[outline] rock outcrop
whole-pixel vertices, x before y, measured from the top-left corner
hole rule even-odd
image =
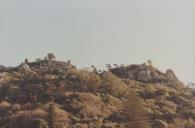
[[[182,84],[177,78],[173,71],[169,69],[169,70],[166,71],[166,73],[163,73],[152,66],[151,65],[141,64],[142,65],[138,65],[120,66],[109,70],[111,71],[111,72],[121,78],[124,78],[132,80],[140,81],[146,83],[160,83],[169,84],[174,86],[179,85],[177,86],[181,86]]]

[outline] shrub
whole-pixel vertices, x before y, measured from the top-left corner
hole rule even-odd
[[[163,114],[163,118],[169,123],[173,123],[175,118],[176,118],[177,115],[175,111],[165,106],[164,106],[161,108],[161,112],[165,113]]]
[[[195,119],[195,110],[185,110],[184,109],[183,114],[186,118],[190,118],[189,117],[193,119]]]
[[[157,119],[155,121],[154,119],[153,126],[151,127],[156,128],[168,128],[168,125],[165,121]]]
[[[33,110],[31,111],[29,110],[19,111],[11,115],[10,120],[10,125],[9,123],[10,127],[8,128],[48,128],[46,127],[37,127],[39,126],[38,123],[40,120],[39,121],[34,119],[40,119],[42,120],[47,119],[48,115],[47,112],[40,109],[35,109],[37,110]],[[33,126],[35,127],[32,127]]]
[[[195,128],[195,123],[193,123],[193,121],[189,118],[188,122],[184,125],[184,128]]]
[[[16,111],[20,111],[22,107],[21,106],[20,104],[14,104],[11,106],[11,110],[15,112]]]
[[[44,120],[40,118],[36,119],[34,119],[31,123],[31,128],[48,128],[48,123]]]
[[[71,73],[74,77],[74,82],[77,82],[80,86],[78,87],[80,91],[84,91],[95,92],[98,87],[99,87],[100,83],[100,81],[101,81],[99,76],[96,73],[90,72],[86,70],[81,70],[77,71],[72,71]]]
[[[123,110],[122,113],[124,115],[124,119],[125,119],[127,123],[127,127],[130,128],[149,128],[149,123],[148,118],[146,112],[142,106],[142,103],[140,98],[133,93],[131,94],[129,94]]]
[[[120,79],[116,76],[112,74],[112,73],[108,71],[109,72],[104,73],[101,77],[102,78],[102,82],[101,87],[108,91],[108,93],[117,97],[122,97],[128,90],[128,86]]]

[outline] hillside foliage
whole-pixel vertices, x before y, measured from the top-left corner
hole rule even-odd
[[[27,60],[17,67],[9,67],[1,66],[0,71],[0,127],[3,128],[194,128],[195,118],[195,90],[187,87],[181,82],[178,79],[172,70],[168,70],[164,73],[160,71],[152,65],[142,64],[138,65],[118,66],[112,67],[110,64],[108,71],[98,71],[93,65],[93,70],[83,69],[78,69],[68,61],[66,62],[55,60],[55,56],[51,53],[44,59],[38,59],[37,61],[31,62]],[[52,104],[53,109],[50,108]]]

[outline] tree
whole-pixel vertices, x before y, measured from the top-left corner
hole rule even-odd
[[[56,58],[53,53],[48,53],[47,56],[47,58],[51,61],[55,59]]]
[[[41,62],[41,60],[42,59],[38,58],[37,57],[36,62]]]
[[[117,67],[119,66],[116,64],[114,64],[115,69]]]
[[[53,101],[49,106],[49,116],[50,120],[49,118],[50,125],[50,128],[56,128],[56,121],[55,108]]]
[[[149,66],[152,66],[152,60],[149,60],[147,61]]]
[[[97,68],[93,65],[91,65],[92,70],[93,72],[98,74]]]
[[[111,64],[106,64],[107,69],[110,70],[112,68]]]
[[[27,57],[25,60],[26,65],[27,64],[29,63]]]

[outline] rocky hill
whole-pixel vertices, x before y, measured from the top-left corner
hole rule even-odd
[[[65,62],[60,61],[56,61],[54,56],[49,54],[46,58],[37,60],[34,62],[28,62],[28,60],[16,67],[10,67],[0,66],[0,127],[3,128],[194,128],[195,118],[195,90],[187,87],[180,82],[172,70],[167,70],[166,73],[163,73],[151,65],[146,64],[122,66],[118,66],[114,68],[110,68],[106,71],[98,71],[94,66],[92,70],[78,69],[69,61]]]

